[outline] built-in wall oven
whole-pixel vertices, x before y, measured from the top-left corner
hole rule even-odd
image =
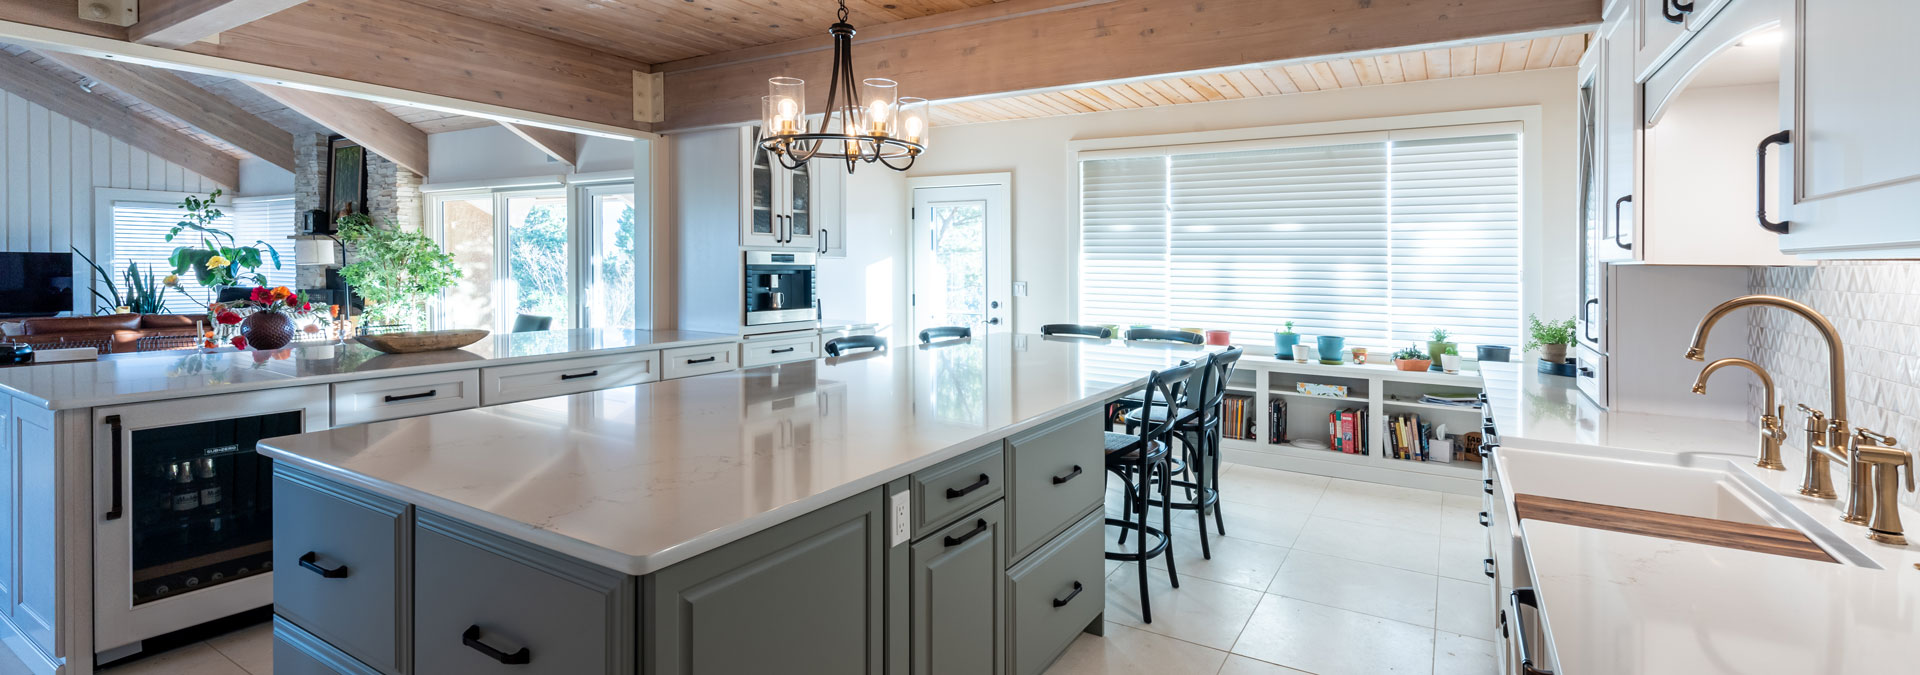
[[[816,268],[817,256],[815,252],[747,251],[745,255],[744,274],[743,323],[751,333],[805,329],[818,326],[819,306],[816,290]]]
[[[138,651],[141,640],[271,604],[272,505],[270,460],[255,453],[255,445],[262,439],[325,429],[329,423],[329,390],[322,385],[99,408],[94,409],[94,641],[96,654],[105,660]]]

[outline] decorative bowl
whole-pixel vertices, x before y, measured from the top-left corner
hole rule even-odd
[[[452,330],[386,333],[356,336],[355,341],[370,348],[389,354],[401,354],[456,349],[470,345],[489,335],[491,331],[478,329],[458,329]]]

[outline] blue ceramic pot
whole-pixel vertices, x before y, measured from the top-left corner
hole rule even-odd
[[[1275,332],[1275,357],[1284,360],[1291,360],[1293,356],[1293,347],[1299,343],[1299,333],[1293,333]]]
[[[1344,344],[1344,338],[1335,336],[1317,336],[1316,341],[1317,350],[1323,362],[1329,361],[1336,362],[1341,361]]]

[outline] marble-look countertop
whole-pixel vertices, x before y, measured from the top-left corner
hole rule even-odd
[[[1101,401],[1126,393],[1155,368],[1206,353],[1201,347],[997,334],[986,337],[792,363],[264,440],[258,450],[279,461],[614,570],[637,575],[651,572]]]
[[[108,355],[97,360],[55,363],[0,369],[0,390],[53,410],[133,403],[351,380],[544,361],[578,356],[605,355],[736,341],[735,335],[686,331],[641,331],[621,329],[575,329],[533,332],[493,334],[466,348],[410,354],[385,354],[356,343],[297,346],[273,352],[221,350],[207,353],[191,350]]]
[[[1682,416],[1610,412],[1589,401],[1578,388],[1573,378],[1536,373],[1531,362],[1483,362],[1478,365],[1502,444],[1521,444],[1530,449],[1551,449],[1578,452],[1581,448],[1595,446],[1621,449],[1676,453],[1751,454],[1758,427],[1754,422],[1705,419]]]

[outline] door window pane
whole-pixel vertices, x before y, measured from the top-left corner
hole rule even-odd
[[[455,260],[463,274],[454,287],[446,292],[442,322],[444,328],[492,329],[495,324],[495,261],[493,199],[491,195],[447,199],[441,202],[441,228],[444,248]]]
[[[589,324],[597,328],[633,328],[635,304],[635,218],[633,194],[598,194],[591,197],[598,255],[595,284],[587,305]]]
[[[507,253],[508,277],[508,305],[513,313],[552,317],[551,328],[556,330],[570,328],[568,305],[568,277],[567,204],[564,195],[510,196],[506,201],[509,248]]]
[[[932,268],[916,302],[921,306],[926,326],[962,326],[985,322],[986,296],[986,203],[981,201],[940,202],[931,206],[931,232],[927,239],[931,250],[927,260]]]

